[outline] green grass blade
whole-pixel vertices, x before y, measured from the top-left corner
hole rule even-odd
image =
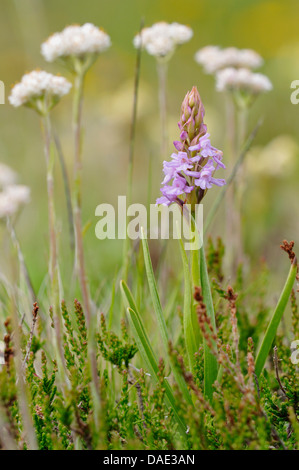
[[[132,294],[126,283],[122,280],[120,283],[121,290],[126,309],[129,308],[135,312],[139,315],[137,306],[134,299]],[[142,321],[140,321],[140,324],[143,329],[143,336],[147,338],[147,335],[145,329],[144,329]],[[154,353],[150,343],[150,341],[148,345],[151,351],[151,353],[154,357]]]
[[[168,356],[168,351],[169,337],[165,320],[158,292],[154,274],[151,259],[148,244],[144,232],[143,228],[141,228],[142,241],[144,257],[146,272],[151,296],[154,307],[155,312],[165,351]]]
[[[258,378],[261,373],[265,364],[273,342],[275,338],[277,330],[288,302],[296,277],[297,271],[297,261],[295,257],[292,264],[284,287],[275,310],[269,324],[264,337],[260,348],[256,360],[255,371]]]
[[[145,331],[140,317],[138,313],[128,307],[127,310],[128,315],[133,332],[134,337],[139,351],[148,369],[150,374],[157,380],[158,366],[157,359],[150,345],[150,343]]]

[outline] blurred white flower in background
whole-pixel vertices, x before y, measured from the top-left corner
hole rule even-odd
[[[222,49],[217,46],[206,46],[195,53],[195,61],[201,65],[206,73],[214,75],[216,79],[216,89],[220,92],[228,92],[232,93],[235,99],[235,104],[241,108],[245,108],[250,106],[258,94],[264,93],[272,90],[273,86],[268,77],[260,73],[254,73],[252,70],[260,67],[263,63],[263,59],[256,51],[249,49],[239,49],[232,47]]]
[[[192,29],[188,26],[177,23],[158,22],[149,27],[144,28],[141,32],[134,37],[133,43],[136,48],[144,48],[149,54],[158,58],[169,58],[175,50],[177,46],[189,41],[193,35]]]
[[[7,165],[3,163],[0,163],[0,187],[2,188],[9,185],[15,184],[17,180],[17,175],[15,171],[13,170]]]
[[[30,202],[30,188],[24,185],[15,184],[17,178],[17,174],[8,166],[0,162],[0,185],[2,189],[0,193],[0,219],[13,216],[15,214],[19,211],[21,207]]]
[[[185,25],[180,24],[176,22],[169,24],[169,34],[173,41],[176,45],[180,45],[184,43],[189,41],[192,37],[193,36],[193,32],[191,28]]]
[[[22,205],[26,204],[30,202],[30,188],[24,185],[10,185],[6,187],[4,192],[7,196],[9,198],[13,201],[18,205]]]
[[[238,49],[234,47],[231,47],[223,49],[217,46],[206,46],[195,53],[195,61],[203,66],[205,72],[209,74],[214,74],[220,70],[228,67],[241,68],[254,69],[260,67],[263,63],[262,57],[256,52],[250,49]]]
[[[51,62],[59,58],[65,58],[71,56],[76,56],[81,57],[87,54],[100,54],[110,47],[111,43],[109,35],[91,23],[87,23],[81,26],[77,25],[68,26],[61,32],[55,33],[46,40],[41,46],[41,52],[46,61]]]
[[[255,95],[264,92],[271,91],[273,87],[271,82],[268,77],[260,73],[255,73],[245,68],[236,69],[236,68],[229,67],[222,70],[216,73],[216,89],[221,92],[226,91],[241,91],[250,93]]]

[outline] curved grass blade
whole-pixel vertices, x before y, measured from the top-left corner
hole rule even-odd
[[[140,318],[138,311],[135,301],[131,292],[126,283],[122,280],[120,283],[121,290],[123,297],[124,302],[126,306],[126,309],[129,308],[137,314],[139,318]],[[150,356],[154,357],[156,364],[157,362],[154,352],[150,343],[149,340],[148,341],[148,347],[150,351]],[[140,320],[140,326],[142,329],[142,333],[143,337],[148,339],[148,338],[148,337],[142,322],[141,319]]]
[[[264,337],[256,359],[255,372],[258,378],[261,373],[264,367],[273,342],[275,338],[278,327],[281,320],[286,307],[288,301],[296,278],[297,270],[297,260],[298,259],[294,258],[284,287],[275,310],[269,324]]]
[[[163,343],[164,348],[167,355],[168,355],[168,351],[169,337],[165,320],[163,313],[161,304],[154,275],[150,254],[148,245],[143,228],[141,228],[141,234],[143,249],[145,265],[149,288],[155,311],[157,320]]]

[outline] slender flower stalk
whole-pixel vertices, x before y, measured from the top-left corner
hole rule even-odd
[[[66,27],[62,32],[56,33],[50,37],[42,44],[41,49],[42,54],[47,61],[51,62],[58,60],[72,72],[75,78],[74,89],[73,114],[74,142],[74,186],[73,203],[75,242],[75,267],[78,275],[83,301],[87,327],[88,331],[88,344],[95,413],[95,420],[98,424],[99,400],[99,389],[94,330],[95,330],[93,323],[97,316],[93,315],[85,265],[82,224],[82,156],[81,151],[82,141],[81,137],[82,129],[82,113],[84,82],[86,74],[102,52],[109,48],[111,43],[110,38],[106,33],[92,24],[87,23],[82,26],[76,25]]]
[[[49,63],[58,60],[72,72],[75,77],[74,90],[73,115],[74,137],[74,192],[73,201],[75,241],[75,264],[77,269],[86,315],[87,324],[90,329],[91,322],[91,304],[85,268],[82,226],[82,164],[81,147],[82,113],[84,81],[86,74],[102,52],[109,48],[111,43],[110,38],[104,31],[89,23],[82,25],[72,25],[67,27],[61,32],[56,33],[51,36],[42,44],[41,49],[42,54]]]
[[[49,114],[43,117],[41,122],[44,141],[44,148],[47,172],[47,178],[48,209],[49,231],[50,248],[49,267],[49,271],[51,286],[51,291],[53,306],[57,307],[57,302],[59,305],[58,284],[58,271],[57,248],[56,226],[55,213],[54,190],[54,177],[53,173],[54,167],[54,162],[51,153],[51,124]],[[58,302],[56,301],[58,296]]]
[[[242,165],[239,170],[237,177],[237,180],[234,181],[235,203],[234,211],[236,220],[235,224],[236,230],[236,251],[234,271],[236,271],[238,264],[245,262],[244,256],[245,252],[244,247],[244,239],[242,231],[242,214],[243,198],[245,191],[246,186],[245,165]],[[234,161],[234,165],[238,156],[243,146],[247,135],[248,109],[247,107],[242,107],[236,110],[237,112],[237,154]]]
[[[86,275],[83,240],[82,225],[82,165],[81,144],[82,122],[83,89],[84,87],[84,72],[77,74],[75,78],[73,112],[74,138],[74,210],[74,224],[75,232],[76,254],[76,262],[81,290],[86,314],[87,323],[90,328],[91,321],[91,304],[88,285]]]
[[[66,95],[70,91],[71,85],[65,78],[53,75],[43,71],[34,71],[24,75],[20,83],[16,84],[12,90],[9,100],[12,105],[16,107],[23,105],[31,108],[38,112],[41,118],[41,123],[44,142],[44,148],[47,172],[48,213],[49,225],[50,254],[49,259],[49,271],[51,290],[51,300],[57,313],[59,309],[58,275],[57,245],[55,223],[54,184],[53,170],[54,168],[54,159],[51,153],[51,131],[50,110],[58,103],[62,96]]]
[[[52,137],[50,115],[50,110],[58,103],[60,99],[70,91],[72,85],[65,78],[53,75],[43,71],[34,71],[23,76],[21,82],[15,85],[9,98],[10,103],[16,107],[23,105],[33,109],[41,116],[41,125],[44,142],[44,149],[47,172],[48,215],[49,225],[49,266],[50,288],[50,296],[54,317],[54,321],[56,332],[56,348],[59,353],[58,358],[60,365],[59,369],[63,380],[65,380],[65,367],[64,356],[61,343],[61,328],[60,311],[59,278],[58,257],[55,215],[54,188],[54,155],[51,151],[51,143]]]
[[[138,48],[136,56],[135,76],[134,85],[134,93],[132,114],[130,134],[129,158],[128,167],[127,195],[128,205],[132,203],[133,174],[134,166],[135,137],[136,133],[137,113],[138,97],[140,76],[141,66],[141,48]],[[127,282],[129,268],[131,248],[131,243],[130,238],[126,236],[124,243],[123,260],[124,258],[123,267],[123,279]],[[144,20],[141,20],[140,31],[143,28]]]
[[[228,270],[232,269],[234,273],[237,266],[237,260],[240,254],[238,249],[238,257],[236,257],[236,247],[239,246],[239,234],[236,228],[238,215],[236,212],[235,202],[236,186],[236,180],[234,180],[227,190],[226,199],[226,204],[225,208],[226,212],[226,261]],[[228,168],[231,173],[238,155],[236,143],[236,112],[232,97],[228,94],[225,98],[226,106],[226,129],[227,143],[226,141],[228,160]]]
[[[92,390],[94,402],[94,415],[96,424],[98,427],[98,417],[100,405],[99,400],[99,386],[97,364],[95,349],[95,337],[93,332],[95,328],[91,302],[87,278],[86,273],[83,238],[82,217],[82,155],[81,151],[82,147],[82,115],[83,99],[84,81],[87,70],[79,68],[75,76],[74,90],[73,113],[74,143],[74,197],[73,202],[75,242],[75,263],[80,285],[84,306],[88,335],[88,350],[90,361],[90,369],[92,380]]]
[[[99,389],[97,363],[95,348],[95,339],[93,331],[95,330],[94,319],[86,273],[82,226],[82,156],[81,151],[82,117],[83,95],[85,72],[77,74],[75,78],[73,112],[74,138],[74,223],[76,256],[75,261],[78,274],[85,311],[86,321],[88,333],[88,345],[92,380],[95,411],[95,420],[98,424],[99,401],[98,399]]]

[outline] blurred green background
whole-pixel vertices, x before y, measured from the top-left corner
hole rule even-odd
[[[198,87],[206,108],[206,118],[213,144],[223,149],[225,140],[224,97],[215,91],[213,77],[206,76],[194,60],[194,53],[200,48],[209,44],[254,49],[264,57],[265,63],[260,71],[268,75],[274,86],[273,92],[259,98],[250,111],[249,128],[253,127],[260,116],[264,116],[264,123],[248,156],[246,172],[246,188],[243,216],[246,251],[253,265],[264,256],[274,273],[287,270],[287,261],[279,251],[279,244],[284,237],[298,242],[299,158],[298,144],[299,106],[292,105],[290,99],[292,81],[299,78],[299,2],[295,0],[183,0],[83,0],[1,0],[0,33],[0,78],[6,85],[6,104],[0,107],[0,160],[13,167],[19,174],[19,182],[28,185],[32,191],[32,202],[23,212],[18,222],[17,230],[35,286],[39,287],[47,268],[47,237],[48,231],[44,157],[38,117],[29,109],[13,109],[8,103],[7,98],[11,84],[19,80],[25,72],[37,67],[52,72],[59,72],[71,78],[63,69],[55,65],[45,63],[40,54],[40,44],[53,32],[62,30],[67,24],[91,22],[105,29],[112,39],[112,47],[100,57],[87,78],[84,109],[84,185],[83,208],[84,221],[91,224],[85,236],[87,265],[94,291],[112,279],[121,260],[122,244],[117,241],[100,241],[96,239],[94,230],[97,220],[94,214],[96,206],[103,202],[116,204],[118,195],[126,193],[130,127],[136,54],[132,42],[143,16],[148,26],[157,21],[178,22],[190,25],[195,33],[192,40],[177,50],[170,63],[168,76],[169,152],[172,140],[177,138],[177,123],[181,101],[194,84]],[[143,53],[142,61],[135,158],[133,198],[135,202],[146,202],[148,197],[148,169],[151,161],[152,173],[151,199],[153,203],[159,194],[162,164],[159,142],[160,135],[156,65],[154,58]],[[68,169],[71,177],[73,152],[71,118],[71,96],[67,96],[54,111],[53,119],[62,144]],[[68,232],[64,194],[60,168],[57,163],[56,195],[61,247],[61,251],[71,267],[72,259],[68,244]],[[221,207],[212,229],[213,236],[222,235],[224,231],[224,207]],[[205,198],[205,212],[209,208],[217,193],[217,187]],[[0,269],[5,270],[4,260]]]

